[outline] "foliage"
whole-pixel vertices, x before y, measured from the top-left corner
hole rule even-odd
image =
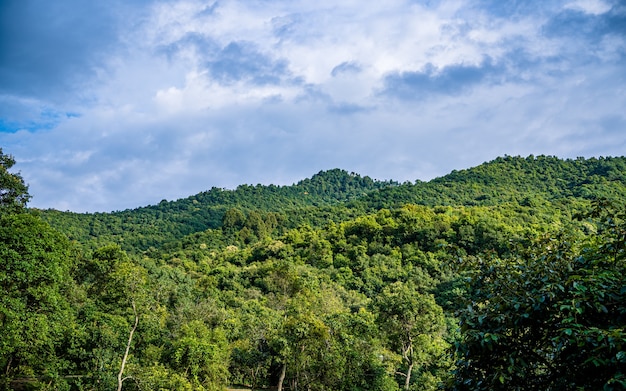
[[[2,264],[0,271],[0,286],[2,290],[0,297],[0,366],[1,367],[0,382],[7,386],[18,379],[30,378],[32,382],[51,381],[70,367],[70,363],[59,354],[63,349],[63,344],[69,337],[70,328],[66,327],[74,321],[69,301],[72,290],[71,272],[76,258],[72,246],[62,235],[53,230],[44,221],[25,213],[0,215],[0,257]]]
[[[8,172],[16,163],[14,159],[11,155],[7,155],[3,153],[2,148],[0,148],[0,213],[10,211],[8,212],[19,210],[25,207],[30,197],[28,193],[28,188],[19,174]]]
[[[297,226],[302,220],[323,221],[334,215],[340,217],[349,212],[340,204],[394,183],[377,181],[336,169],[322,172],[291,186],[283,186],[241,185],[234,190],[214,188],[187,198],[174,201],[163,200],[159,204],[135,209],[108,213],[76,213],[51,210],[38,211],[45,220],[50,222],[54,227],[66,233],[70,239],[93,244],[93,249],[112,243],[118,244],[128,252],[142,251],[152,247],[160,247],[165,243],[181,239],[185,236],[197,232],[221,227],[227,212],[234,209],[247,214],[260,213],[265,225],[271,229],[275,227],[277,221],[290,228]]]
[[[319,391],[475,389],[618,389],[624,386],[624,279],[625,217],[619,206],[626,202],[625,158],[562,160],[544,156],[523,158],[507,156],[468,170],[458,171],[426,183],[381,182],[339,170],[325,171],[291,186],[243,185],[234,190],[214,189],[184,199],[121,212],[85,214],[25,209],[26,187],[12,186],[25,197],[0,211],[0,283],[5,293],[0,299],[0,388],[100,390],[220,390],[232,385],[246,388]],[[14,161],[4,159],[5,178]],[[599,196],[608,201],[592,203]]]
[[[397,206],[408,203],[432,206],[443,205],[494,205],[511,202],[526,206],[539,206],[547,202],[560,201],[571,198],[590,200],[601,198],[616,200],[623,199],[626,194],[626,158],[620,157],[561,159],[549,156],[531,156],[526,158],[505,156],[466,170],[454,171],[447,175],[428,182],[405,183],[400,186],[385,188],[378,192],[370,193],[358,202],[379,208]]]
[[[441,372],[433,384],[429,384],[428,377],[432,376],[442,366],[445,377],[445,354],[448,347],[446,342],[443,338],[446,332],[445,320],[442,309],[436,304],[433,296],[420,291],[420,288],[409,283],[396,282],[384,288],[382,292],[376,299],[377,310],[382,331],[388,339],[388,347],[402,358],[401,365],[401,370],[394,372],[402,378],[404,385],[404,389],[416,389],[418,384],[421,390],[434,389],[438,386],[437,381],[443,381]],[[412,379],[415,386],[411,387]]]
[[[183,325],[180,331],[180,335],[174,338],[172,349],[174,369],[186,374],[194,388],[203,389],[209,391],[220,390],[222,385],[227,384],[230,351],[229,353],[226,337],[221,329],[211,329],[201,322],[193,321]]]
[[[216,188],[176,201],[163,201],[156,205],[110,213],[76,213],[51,210],[39,211],[43,219],[72,239],[90,245],[93,250],[114,242],[130,254],[176,242],[188,235],[211,229],[221,228],[227,210],[236,209],[246,216],[251,212],[260,213],[268,234],[278,234],[306,223],[319,229],[331,221],[337,223],[385,208],[394,209],[409,204],[432,206],[486,206],[511,205],[525,207],[547,221],[558,211],[566,221],[575,209],[584,209],[585,202],[600,197],[617,200],[626,198],[626,158],[573,159],[563,160],[554,157],[532,156],[526,158],[506,156],[470,169],[457,171],[431,181],[399,184],[392,181],[377,181],[338,169],[325,171],[290,186],[241,185],[234,190]],[[249,235],[248,242],[255,241],[258,235]]]
[[[488,259],[474,258],[463,265],[468,281],[469,303],[460,315],[463,338],[459,343],[460,358],[457,388],[475,390],[515,389],[534,390],[621,389],[626,387],[626,358],[623,353],[626,346],[626,256],[626,226],[623,212],[596,210],[604,219],[599,222],[598,237],[581,239],[570,234],[542,239],[507,259],[494,258]]]

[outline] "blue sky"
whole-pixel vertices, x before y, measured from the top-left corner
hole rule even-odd
[[[0,5],[0,148],[17,158],[17,168],[30,186],[31,206],[81,212],[122,210],[185,197],[213,187],[233,188],[242,183],[288,185],[326,169],[340,168],[378,179],[403,181],[426,180],[506,155],[554,155],[564,158],[625,155],[626,148],[626,3],[619,0],[556,0],[552,1],[488,0],[392,0],[384,2],[345,0],[235,0],[227,1],[173,0],[109,1],[57,0],[3,0]]]

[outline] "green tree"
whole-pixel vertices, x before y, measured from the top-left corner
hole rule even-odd
[[[15,159],[10,155],[3,154],[2,148],[0,148],[0,211],[11,211],[20,210],[25,207],[30,197],[28,193],[28,187],[24,182],[20,174],[8,172],[15,164]]]
[[[224,233],[232,235],[240,230],[244,225],[246,218],[243,212],[239,209],[235,208],[231,208],[226,211],[222,218],[222,229]]]
[[[243,384],[253,389],[268,388],[272,385],[270,377],[272,369],[274,351],[271,345],[284,318],[281,312],[269,308],[263,305],[260,300],[247,300],[238,307],[233,309],[234,313],[230,324],[236,323],[236,331],[230,333],[234,339],[232,344],[231,365],[230,372],[232,381],[236,384]]]
[[[0,258],[2,262],[0,269],[0,336],[0,380],[6,386],[15,378],[29,378],[34,382],[51,380],[57,378],[68,369],[70,362],[60,356],[59,350],[74,322],[73,313],[67,298],[73,284],[71,273],[76,257],[70,244],[64,236],[50,228],[48,224],[28,213],[0,215]]]
[[[117,245],[107,245],[95,251],[84,269],[83,287],[90,297],[84,305],[83,312],[84,322],[88,324],[92,335],[88,345],[92,353],[90,370],[102,388],[115,388],[121,390],[125,381],[134,378],[133,374],[128,375],[126,370],[132,357],[132,348],[136,343],[138,327],[152,318],[158,318],[162,309],[155,300],[152,290],[147,270],[135,262]]]
[[[122,391],[123,383],[129,377],[124,377],[124,373],[128,360],[131,347],[133,342],[133,338],[139,324],[140,316],[142,312],[147,313],[150,309],[148,289],[147,273],[145,269],[128,261],[120,263],[116,269],[111,275],[111,281],[124,299],[120,304],[123,309],[124,304],[132,309],[131,325],[123,356],[122,356],[117,377],[117,390]]]
[[[510,259],[488,258],[473,258],[464,261],[470,301],[460,313],[462,339],[458,345],[459,361],[456,388],[460,390],[614,390],[626,388],[626,332],[624,328],[626,321],[626,228],[624,212],[607,212],[600,211],[596,214],[601,217],[597,238],[582,242],[570,234],[553,236],[534,243]]]
[[[218,328],[212,329],[200,321],[191,321],[183,326],[173,343],[173,363],[179,373],[184,373],[189,379],[191,384],[198,389],[210,391],[218,391],[223,389],[228,380],[228,370],[230,362],[230,352],[224,331]]]
[[[442,309],[436,303],[432,294],[419,292],[416,286],[409,283],[396,282],[384,288],[375,303],[377,310],[380,329],[386,336],[390,350],[401,357],[401,367],[395,370],[395,374],[402,378],[402,382],[404,390],[415,389],[436,389],[443,380],[431,375],[437,372],[437,365],[445,366],[445,353],[448,345],[444,339],[446,328],[445,318]],[[418,381],[414,380],[417,373]],[[446,367],[442,372],[445,373]]]

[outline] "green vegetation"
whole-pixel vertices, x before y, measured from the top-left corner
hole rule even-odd
[[[185,199],[122,212],[89,214],[27,209],[28,191],[20,176],[10,172],[14,160],[1,152],[0,193],[3,197],[0,212],[0,281],[4,294],[0,300],[0,389],[121,390],[223,390],[230,386],[256,389],[333,391],[382,390],[617,390],[626,388],[626,158],[560,160],[552,157],[505,157],[425,183],[379,182],[340,170],[325,171],[291,186],[241,186],[235,190],[214,189]]]

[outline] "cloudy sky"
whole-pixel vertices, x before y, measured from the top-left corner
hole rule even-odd
[[[0,147],[18,160],[17,168],[30,186],[31,206],[81,212],[122,210],[185,197],[213,187],[233,188],[242,183],[289,185],[325,169],[340,168],[378,179],[403,181],[426,180],[506,155],[554,155],[564,158],[625,155],[626,148],[626,3],[622,0],[400,0],[374,1],[338,0],[100,0],[1,0],[0,11]]]

